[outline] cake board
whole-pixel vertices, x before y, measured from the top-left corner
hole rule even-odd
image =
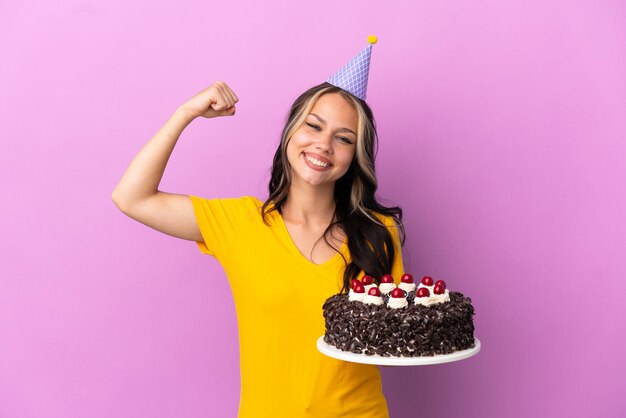
[[[377,355],[370,355],[353,353],[340,350],[333,346],[327,344],[323,339],[324,336],[320,336],[317,341],[317,347],[320,352],[325,355],[336,359],[358,363],[366,364],[390,366],[416,366],[442,364],[466,359],[475,355],[480,351],[481,345],[479,339],[475,337],[475,347],[454,352],[450,354],[440,354],[431,356],[411,357],[385,357]]]

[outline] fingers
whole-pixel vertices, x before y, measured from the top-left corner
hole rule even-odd
[[[230,116],[234,115],[236,110],[235,106],[233,106],[231,107],[226,109],[220,112],[220,115],[223,116]]]
[[[225,93],[228,95],[232,102],[233,107],[234,105],[234,104],[238,102],[239,99],[237,97],[230,87],[225,84],[223,85]]]
[[[238,99],[232,90],[224,82],[218,81],[213,86],[218,93],[216,98],[216,102],[214,106],[212,106],[215,110],[219,110],[226,109],[233,107],[238,100]]]
[[[212,118],[218,116],[231,116],[235,114],[235,105],[239,99],[232,90],[222,80],[214,83],[193,97],[183,105],[195,116],[202,116],[206,118]]]

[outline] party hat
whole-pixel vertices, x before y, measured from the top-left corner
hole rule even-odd
[[[367,37],[368,45],[357,55],[328,79],[327,82],[343,89],[365,101],[372,47],[377,41],[376,36],[371,35]]]

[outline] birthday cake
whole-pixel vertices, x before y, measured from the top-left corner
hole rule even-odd
[[[439,354],[447,354],[474,347],[474,326],[473,322],[474,310],[470,299],[459,292],[448,290],[446,283],[442,280],[434,281],[432,277],[426,276],[416,285],[411,274],[403,274],[400,285],[396,286],[392,275],[385,275],[380,280],[380,284],[376,284],[373,278],[367,275],[353,280],[348,294],[342,293],[334,295],[327,299],[323,306],[323,315],[325,319],[325,331],[324,340],[327,344],[348,352],[369,355],[408,357],[431,356]]]

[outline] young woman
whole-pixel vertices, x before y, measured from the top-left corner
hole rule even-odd
[[[210,199],[158,191],[158,186],[173,148],[185,127],[198,116],[209,118],[234,115],[238,97],[224,82],[217,82],[183,104],[134,159],[113,193],[113,201],[127,216],[169,235],[196,242],[201,252],[214,256],[224,267],[233,292],[239,326],[241,385],[239,417],[388,417],[378,366],[346,362],[327,357],[316,351],[316,340],[325,332],[322,305],[326,299],[340,291],[347,292],[352,279],[368,274],[378,279],[390,272],[398,282],[403,272],[401,249],[401,210],[397,207],[387,208],[378,203],[375,196],[377,186],[374,165],[377,136],[372,112],[365,102],[342,88],[326,83],[313,87],[297,98],[291,107],[273,163],[269,185],[269,196],[264,202],[254,197]]]

